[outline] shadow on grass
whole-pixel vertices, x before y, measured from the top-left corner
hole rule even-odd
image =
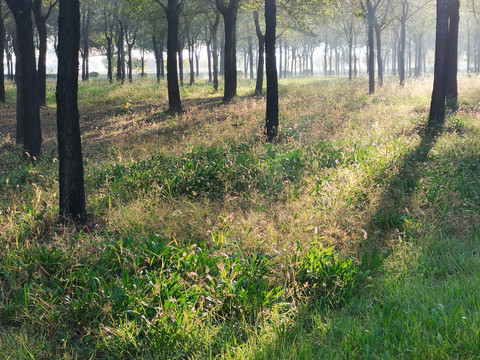
[[[417,130],[419,131],[421,138],[420,144],[413,150],[404,156],[402,165],[397,174],[383,193],[379,202],[378,209],[367,224],[366,228],[371,237],[381,245],[386,240],[392,236],[395,232],[400,233],[404,233],[406,220],[411,216],[411,208],[415,190],[420,186],[419,182],[422,176],[422,171],[428,161],[429,153],[436,143],[438,138],[443,132],[443,128],[435,128],[423,127]]]

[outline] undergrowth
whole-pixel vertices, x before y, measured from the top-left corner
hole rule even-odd
[[[460,79],[460,109],[449,117],[443,131],[433,136],[424,130],[431,82],[425,78],[401,89],[389,80],[375,96],[366,96],[362,78],[351,83],[338,79],[309,79],[281,80],[281,130],[277,144],[265,144],[262,138],[264,99],[249,96],[251,83],[241,83],[240,97],[227,107],[205,82],[182,88],[186,111],[180,118],[167,115],[165,87],[147,79],[122,87],[95,80],[79,89],[84,134],[88,225],[81,229],[59,222],[53,111],[43,108],[45,140],[42,158],[32,163],[4,134],[0,141],[0,358],[129,359],[223,358],[227,359],[396,358],[475,358],[479,344],[478,253],[479,135],[477,78]],[[13,100],[9,99],[0,110],[13,125]],[[49,87],[47,99],[54,101],[54,87]],[[8,134],[8,120],[1,133]],[[6,93],[14,95],[11,84]]]

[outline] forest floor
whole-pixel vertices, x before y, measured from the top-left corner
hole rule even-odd
[[[48,84],[47,107],[42,108],[43,156],[33,164],[15,144],[15,89],[10,83],[7,88],[8,103],[0,104],[0,359],[205,359],[214,358],[237,359],[420,359],[479,358],[480,339],[480,77],[459,78],[459,110],[448,115],[444,128],[434,134],[425,129],[433,78],[409,80],[403,89],[391,78],[375,95],[367,96],[366,77],[350,81],[331,78],[280,79],[280,136],[276,144],[266,144],[263,137],[265,99],[251,95],[255,83],[241,80],[238,97],[227,106],[205,81],[180,89],[185,112],[179,117],[167,114],[166,85],[147,78],[122,85],[93,80],[78,89],[83,139],[88,222],[84,228],[63,224],[58,217],[58,196],[54,82]]]

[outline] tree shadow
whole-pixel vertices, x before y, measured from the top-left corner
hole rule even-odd
[[[371,216],[369,221],[366,226],[366,230],[369,236],[374,240],[376,244],[383,245],[384,241],[392,237],[393,233],[404,233],[406,220],[411,216],[411,209],[413,198],[415,191],[420,185],[420,180],[422,176],[422,171],[428,162],[429,153],[437,142],[438,138],[445,130],[441,127],[429,127],[425,125],[415,129],[421,138],[420,143],[416,148],[404,156],[401,166],[397,173],[386,188],[380,198],[376,212]]]

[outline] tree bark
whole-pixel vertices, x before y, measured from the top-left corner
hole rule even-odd
[[[371,0],[366,0],[366,10],[365,8],[367,19],[367,48],[368,46],[367,55],[367,70],[369,77],[369,94],[373,94],[375,91],[375,59],[374,36],[374,30],[376,22],[376,9],[372,4]]]
[[[218,90],[218,29],[220,18],[219,19],[219,14],[217,12],[216,17],[214,22],[211,26],[212,36],[212,43],[213,77],[213,81],[214,91],[217,92]]]
[[[71,219],[81,224],[85,224],[86,220],[84,177],[77,97],[78,87],[78,53],[80,42],[80,23],[79,0],[60,0],[59,19],[58,52],[58,73],[56,94],[57,98],[57,121],[58,139],[59,173],[60,215],[66,219]]]
[[[271,142],[277,137],[279,121],[278,114],[279,109],[278,102],[278,82],[275,51],[276,29],[276,0],[265,0],[265,14],[266,26],[265,39],[266,61],[267,90],[266,115],[266,124],[265,131],[268,142]]]
[[[434,81],[428,124],[429,127],[438,127],[444,124],[445,116],[445,106],[446,88],[445,90],[446,81],[447,67],[446,54],[448,47],[448,34],[449,16],[448,12],[449,6],[449,0],[437,0],[436,11],[437,15],[436,26],[435,61]]]
[[[169,104],[169,111],[173,113],[179,113],[183,112],[180,98],[178,78],[177,65],[178,35],[179,17],[183,6],[183,2],[179,2],[176,0],[168,0],[168,4],[166,7],[160,3],[166,12],[168,26],[167,45],[167,81]]]
[[[47,46],[47,27],[46,22],[53,8],[58,2],[58,0],[52,2],[49,7],[46,14],[44,13],[43,8],[43,4],[42,0],[34,0],[33,11],[35,19],[37,29],[38,33],[39,47],[38,66],[38,91],[39,103],[42,107],[46,105],[46,68]]]
[[[0,2],[0,102],[5,102],[5,89],[4,66],[4,47],[5,43],[6,33],[2,11],[2,5]]]
[[[258,12],[254,10],[253,14],[256,32],[258,40],[258,55],[257,74],[255,91],[255,95],[261,96],[263,91],[264,64],[265,46],[265,36],[261,31],[259,23]]]
[[[225,61],[224,66],[225,76],[224,93],[223,102],[226,103],[231,101],[236,96],[237,86],[236,50],[236,29],[237,15],[239,4],[239,0],[230,0],[228,6],[226,5],[225,0],[216,0],[216,4],[218,9],[224,17],[225,33]]]
[[[446,90],[446,105],[448,109],[455,111],[458,105],[457,71],[458,65],[458,42],[459,20],[459,9],[460,5],[459,0],[451,0],[449,8],[449,27],[447,51],[446,56],[447,67]]]
[[[21,60],[21,78],[20,80],[22,89],[17,103],[23,110],[23,119],[18,118],[19,115],[17,111],[17,123],[23,123],[24,132],[23,137],[25,150],[31,157],[37,157],[40,155],[42,138],[40,120],[40,113],[38,97],[38,86],[33,37],[33,30],[31,14],[32,12],[32,2],[27,0],[7,0],[7,3],[11,10],[16,22],[17,34],[18,50]],[[22,137],[18,133],[17,138]]]

